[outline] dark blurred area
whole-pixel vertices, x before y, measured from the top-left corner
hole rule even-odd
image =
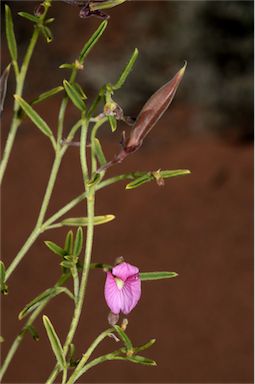
[[[163,189],[150,182],[137,190],[125,191],[125,183],[113,185],[97,195],[96,214],[116,214],[116,219],[107,225],[96,227],[93,261],[111,263],[120,255],[143,271],[164,270],[179,272],[178,278],[168,281],[144,282],[141,302],[129,317],[128,334],[137,346],[155,337],[158,342],[145,355],[157,361],[158,367],[144,367],[123,362],[109,362],[89,371],[79,382],[130,383],[253,383],[253,11],[253,1],[129,1],[109,11],[110,22],[101,40],[93,50],[78,78],[90,100],[104,83],[115,81],[136,46],[140,51],[139,58],[125,85],[115,96],[127,115],[135,117],[148,97],[175,74],[187,59],[188,66],[182,83],[170,108],[146,139],[142,148],[124,162],[109,171],[109,176],[128,171],[189,168],[192,175],[169,180]],[[28,235],[36,220],[53,159],[47,139],[26,119],[19,130],[5,177],[2,190],[2,256],[8,266]],[[49,15],[57,19],[51,27],[55,38],[49,46],[41,37],[33,57],[24,94],[24,99],[31,100],[42,92],[58,85],[69,76],[69,71],[58,69],[59,65],[74,61],[83,45],[100,23],[94,18],[83,20],[78,17],[79,8],[55,0]],[[47,240],[63,243],[66,230],[58,229],[41,235],[9,280],[10,294],[2,299],[2,334],[6,341],[1,345],[3,358],[22,325],[16,317],[22,307],[43,290],[54,284],[59,275],[59,261],[42,243]],[[16,354],[5,378],[6,383],[28,383],[45,382],[54,364],[54,359],[40,318],[34,323],[41,337],[37,343],[28,335]],[[104,274],[94,270],[90,277],[84,310],[75,341],[78,355],[85,351],[89,344],[107,325],[108,310],[103,298]],[[49,209],[48,216],[83,191],[78,149],[72,146],[65,156]],[[20,55],[24,53],[34,26],[16,14],[20,11],[33,12],[38,1],[1,1],[1,9],[4,22],[3,5],[8,2],[12,10]],[[45,310],[64,342],[73,310],[71,302],[66,297],[57,297]],[[131,129],[121,124],[114,136],[106,125],[101,131],[100,137],[109,160],[117,152],[122,131]],[[15,82],[11,74],[1,127],[3,148],[9,128]],[[38,110],[54,129],[62,96],[57,96],[38,106]],[[10,62],[2,24],[1,70]],[[65,123],[66,133],[79,114],[71,105]],[[98,354],[116,349],[115,340],[108,340],[98,349]],[[79,204],[68,217],[86,215],[84,204]]]

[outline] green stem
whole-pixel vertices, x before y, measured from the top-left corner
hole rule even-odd
[[[58,138],[57,147],[55,153],[55,157],[50,176],[46,190],[38,217],[37,222],[32,232],[8,268],[6,272],[6,281],[12,273],[30,248],[43,230],[42,229],[43,222],[49,203],[51,197],[58,173],[61,162],[64,155],[68,147],[67,142],[61,149],[61,140],[63,129],[63,123],[68,100],[65,96],[62,101],[59,113],[58,120]],[[71,140],[79,128],[81,124],[81,121],[78,121],[72,128],[68,136]],[[74,69],[72,72],[70,79],[73,81],[76,75],[77,71]]]
[[[114,328],[110,328],[100,334],[93,342],[83,356],[72,375],[70,377],[67,383],[68,384],[73,384],[78,377],[79,377],[79,373],[85,365],[89,358],[96,348],[107,336],[114,331]]]
[[[28,331],[28,327],[31,326],[36,319],[51,299],[51,297],[49,297],[43,301],[33,312],[23,327],[21,331],[15,339],[12,344],[11,348],[10,348],[6,357],[0,370],[0,379],[1,381],[18,348],[23,340],[25,336]],[[70,274],[63,274],[57,282],[54,287],[58,287],[63,285],[70,277]]]
[[[18,96],[22,96],[23,92],[24,84],[26,77],[31,58],[36,44],[40,33],[40,29],[38,25],[35,28],[26,52],[21,68],[20,72],[18,72],[17,63],[13,63],[14,65],[16,80],[16,88],[15,92]],[[21,119],[19,117],[19,105],[17,101],[14,101],[13,116],[10,129],[6,143],[1,162],[0,167],[0,183],[1,185],[5,172],[9,159],[13,146],[18,128],[21,123]],[[40,18],[40,22],[43,23],[47,13],[48,9],[50,6],[51,0],[44,2],[45,9],[43,14]]]
[[[81,136],[80,155],[83,179],[86,193],[87,193],[87,213],[88,221],[86,243],[83,266],[82,270],[80,287],[77,301],[74,312],[69,331],[67,335],[65,343],[63,349],[65,355],[67,354],[69,347],[72,342],[74,336],[78,325],[82,309],[87,285],[88,276],[90,268],[94,230],[94,217],[95,195],[95,186],[87,186],[88,175],[88,171],[86,155],[86,143],[88,124],[88,122],[84,117],[81,132]],[[47,381],[47,384],[53,383],[57,375],[59,370],[58,365],[56,365],[52,373]]]
[[[126,360],[126,358],[117,354],[121,353],[121,349],[114,352],[96,358],[84,366],[83,367],[77,374],[75,377],[75,381],[76,380],[91,368],[106,361],[117,360]],[[74,381],[70,381],[71,377],[68,382],[68,384],[74,383]]]

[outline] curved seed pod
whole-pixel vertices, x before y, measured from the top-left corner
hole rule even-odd
[[[129,154],[134,152],[140,148],[142,144],[144,139],[158,121],[163,114],[167,109],[172,101],[179,85],[184,75],[187,63],[185,62],[184,66],[180,69],[174,77],[151,96],[147,102],[146,102],[138,116],[133,129],[131,133],[129,138],[124,140],[123,144],[123,148],[115,158],[100,169],[101,170],[105,170],[114,164],[122,162]]]

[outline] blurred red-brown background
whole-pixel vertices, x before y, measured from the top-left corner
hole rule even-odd
[[[111,17],[108,28],[88,59],[84,71],[79,74],[79,81],[91,98],[106,81],[114,82],[135,46],[140,50],[139,59],[125,86],[115,97],[129,115],[136,116],[146,99],[182,66],[184,59],[188,61],[187,72],[171,107],[146,139],[141,150],[108,172],[110,176],[127,171],[190,168],[192,175],[169,180],[163,189],[150,182],[137,190],[125,191],[125,183],[117,184],[97,194],[96,214],[115,214],[114,222],[96,228],[93,261],[111,263],[120,255],[144,271],[162,270],[177,271],[180,277],[168,281],[144,282],[141,302],[129,317],[128,334],[137,346],[154,337],[158,341],[145,355],[157,360],[158,366],[150,368],[123,362],[110,362],[90,371],[80,382],[248,383],[253,381],[253,151],[252,143],[253,129],[253,50],[253,3],[248,1],[130,1],[110,11]],[[2,258],[8,266],[34,226],[54,157],[48,141],[27,119],[19,129],[2,188]],[[55,0],[49,14],[57,19],[52,26],[54,40],[49,46],[41,37],[32,61],[24,95],[28,100],[57,85],[68,76],[68,72],[58,69],[60,64],[74,60],[85,41],[100,23],[97,19],[79,20],[77,8]],[[66,230],[58,229],[41,235],[9,280],[9,294],[2,299],[2,359],[23,324],[16,319],[20,309],[37,294],[55,283],[59,275],[58,257],[49,252],[42,241],[47,240],[63,243]],[[15,356],[4,379],[6,383],[44,383],[55,363],[40,317],[35,325],[40,335],[39,343],[27,336]],[[108,310],[103,298],[104,274],[94,270],[90,276],[84,309],[75,341],[78,356],[107,325]],[[48,216],[83,191],[82,187],[78,148],[71,147],[65,156],[49,209]],[[59,295],[45,310],[63,342],[71,319],[73,307],[69,299]],[[20,54],[23,54],[33,28],[32,24],[16,15],[19,10],[32,12],[37,3],[30,1],[2,1],[9,4],[13,12]],[[110,159],[118,149],[122,129],[130,129],[121,125],[114,136],[106,125],[99,135]],[[61,97],[57,96],[36,108],[54,129]],[[5,142],[10,123],[14,80],[11,75],[2,123],[2,147]],[[69,107],[65,126],[66,132],[78,115],[74,107]],[[9,61],[5,40],[2,34],[2,70]],[[115,342],[108,339],[97,353],[115,350]],[[85,207],[82,203],[72,211],[72,216],[86,214]]]

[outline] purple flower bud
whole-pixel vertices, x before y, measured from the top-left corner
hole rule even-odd
[[[91,4],[92,0],[62,0],[65,1],[67,3],[78,6],[80,9],[79,16],[82,18],[87,18],[93,16],[103,19],[107,19],[110,17],[102,11],[98,9],[99,10],[91,10],[90,7],[90,2]],[[104,0],[94,0],[95,3],[100,3],[106,1]]]
[[[139,277],[139,269],[132,265],[124,262],[114,267],[111,272],[107,272],[107,275],[105,285],[105,290],[104,290],[106,302],[112,313],[112,314],[117,315],[121,312],[125,314],[129,314],[137,304],[140,298],[141,294],[141,281]]]

